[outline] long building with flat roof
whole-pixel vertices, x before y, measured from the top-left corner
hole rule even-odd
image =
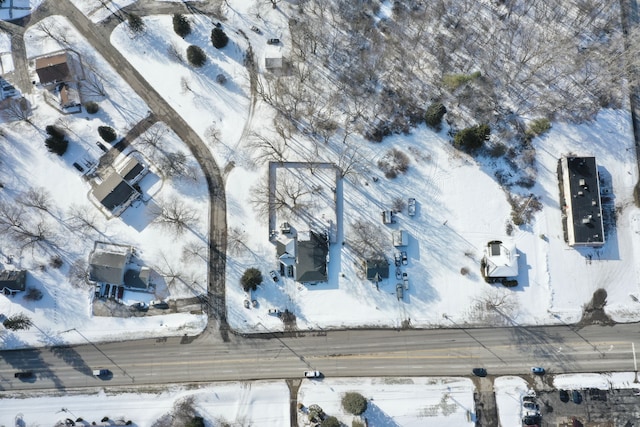
[[[566,233],[567,241],[570,246],[590,246],[595,247],[604,245],[605,241],[599,181],[595,157],[577,157],[565,156],[560,161],[562,198],[564,202],[563,210],[566,216]]]

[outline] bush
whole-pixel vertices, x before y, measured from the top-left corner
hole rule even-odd
[[[551,124],[549,120],[545,118],[540,118],[532,121],[529,126],[526,132],[526,135],[531,138],[542,135],[551,128]]]
[[[90,114],[96,114],[99,110],[99,106],[96,102],[90,101],[85,103],[85,110]]]
[[[343,396],[342,401],[342,405],[345,411],[354,415],[360,415],[366,411],[367,407],[367,401],[365,397],[358,393],[352,392],[348,392]]]
[[[481,73],[477,71],[471,74],[448,74],[443,77],[443,82],[445,86],[451,90],[455,90],[456,89],[464,84],[474,80],[480,77]]]
[[[352,427],[365,427],[365,425],[362,421],[356,420],[352,420]]]
[[[487,140],[490,134],[490,130],[489,126],[485,124],[478,125],[466,128],[458,132],[454,137],[454,142],[455,146],[461,149],[465,149],[471,151],[473,151],[481,147],[485,140]]]
[[[341,424],[339,420],[334,416],[330,416],[325,419],[320,423],[321,427],[341,427]]]
[[[17,331],[18,330],[26,330],[28,329],[33,325],[29,317],[22,313],[19,313],[4,320],[3,324],[6,329]]]
[[[435,129],[439,129],[442,119],[444,115],[447,111],[443,104],[439,103],[432,103],[427,109],[425,115],[425,120],[427,125]]]
[[[56,154],[62,156],[66,151],[68,147],[68,141],[65,139],[60,140],[50,136],[45,141],[45,145],[48,149],[48,151]]]
[[[378,166],[388,179],[393,179],[400,173],[404,173],[408,170],[409,164],[409,157],[403,152],[395,148],[388,151],[377,163]]]
[[[102,126],[98,127],[98,132],[100,136],[104,141],[109,143],[113,142],[117,138],[117,134],[115,130],[112,128],[108,126]]]
[[[142,32],[145,28],[145,26],[144,22],[141,17],[135,14],[131,13],[128,17],[128,22],[129,26],[133,32],[137,33]]]
[[[177,13],[173,15],[173,26],[174,32],[178,35],[183,38],[191,33],[191,25],[189,20],[182,14]]]
[[[490,148],[489,153],[488,153],[490,157],[496,158],[501,157],[505,155],[507,151],[507,148],[505,144],[501,143],[497,143]]]
[[[36,301],[40,300],[44,297],[43,296],[42,292],[38,289],[33,287],[28,287],[25,294],[23,299],[30,301]]]
[[[52,137],[56,139],[61,140],[65,138],[66,134],[63,130],[58,127],[54,125],[47,125],[45,129],[46,133]]]
[[[214,27],[211,33],[211,39],[212,45],[218,49],[224,48],[228,43],[229,39],[225,32],[219,27]]]
[[[62,267],[63,263],[63,261],[61,257],[59,256],[52,256],[49,263],[51,267],[58,269]]]
[[[241,283],[244,290],[247,292],[250,290],[256,290],[257,286],[261,284],[263,280],[262,274],[259,269],[253,268],[248,268],[244,273],[241,279]]]
[[[205,52],[199,47],[195,45],[190,45],[187,49],[187,59],[190,64],[196,67],[202,67],[206,62],[207,57]]]
[[[205,427],[204,418],[199,416],[195,416],[191,419],[186,423],[185,422],[185,427]]]

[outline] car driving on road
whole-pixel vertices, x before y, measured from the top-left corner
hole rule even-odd
[[[319,378],[321,377],[321,373],[319,371],[315,370],[310,370],[312,371],[305,371],[304,373],[304,377],[309,378]]]
[[[531,370],[532,373],[538,375],[542,375],[545,373],[545,369],[541,367],[532,367]]]

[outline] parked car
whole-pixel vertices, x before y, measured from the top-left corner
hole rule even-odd
[[[396,286],[396,293],[398,301],[403,299],[403,285],[402,283],[398,283]]]
[[[397,280],[402,280],[402,273],[400,269],[401,268],[396,268],[395,275]]]
[[[396,267],[400,267],[402,261],[401,254],[400,252],[396,252],[394,255],[394,262]]]
[[[280,310],[275,308],[272,308],[268,309],[268,314],[270,315],[279,316],[280,314]]]
[[[108,150],[106,146],[99,141],[97,141],[96,144],[103,152],[107,152]]]
[[[93,376],[98,377],[105,377],[109,375],[110,373],[111,372],[107,369],[94,369],[92,372]]]
[[[523,425],[528,426],[538,426],[540,425],[541,417],[540,415],[526,415],[522,420]]]
[[[485,368],[473,368],[472,372],[473,374],[474,375],[478,377],[485,377],[487,376],[487,372]]]
[[[408,215],[410,216],[414,216],[416,212],[416,202],[415,198],[409,198],[408,201]]]
[[[294,273],[293,266],[291,265],[289,265],[286,267],[287,277],[293,277]]]
[[[577,404],[580,404],[582,401],[582,397],[581,393],[577,390],[573,390],[572,393],[572,401]]]
[[[278,282],[279,280],[277,273],[275,270],[273,270],[269,273],[274,282]]]
[[[117,299],[122,299],[124,294],[124,286],[119,286],[117,289]]]
[[[169,308],[169,304],[167,302],[163,301],[155,301],[151,303],[151,305],[152,307],[158,309],[167,309]]]
[[[535,403],[531,402],[524,402],[523,404],[523,408],[527,410],[536,412],[536,414],[539,410],[539,406]]]
[[[267,44],[273,45],[281,43],[279,42],[281,41],[277,38],[271,38],[267,40]]]
[[[532,367],[531,370],[532,373],[538,375],[544,375],[545,373],[545,369],[541,367]]]
[[[402,265],[406,265],[408,264],[408,260],[407,253],[406,251],[402,251],[401,254],[402,261]]]
[[[74,161],[73,166],[80,172],[84,172],[84,168],[79,164],[75,162]]]
[[[34,373],[31,371],[22,371],[14,373],[14,378],[17,378],[21,380],[25,380],[30,379],[34,377]]]
[[[244,307],[248,309],[250,308],[250,301],[247,299],[245,299],[243,305],[244,303]]]
[[[560,390],[559,391],[559,397],[561,401],[565,403],[569,401],[569,395],[567,391],[562,389]]]
[[[409,285],[408,274],[405,272],[402,273],[402,278],[405,291],[409,289]]]
[[[136,310],[144,312],[148,311],[149,306],[144,302],[138,302],[131,305]]]
[[[110,294],[110,298],[115,299],[117,294],[117,286],[113,285],[111,287]]]
[[[304,373],[304,377],[309,378],[320,378],[322,374],[319,371],[315,370],[311,370],[313,371],[305,371]]]
[[[261,34],[261,30],[256,26],[255,25],[250,27],[251,30],[258,34]]]

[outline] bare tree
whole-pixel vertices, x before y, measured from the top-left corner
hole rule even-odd
[[[164,126],[158,125],[154,125],[149,129],[138,139],[138,143],[141,147],[141,149],[147,149],[150,157],[155,157],[157,150],[163,151],[162,147],[165,137],[169,133],[168,129]]]
[[[494,325],[504,325],[513,323],[513,316],[517,309],[517,302],[515,301],[511,292],[504,288],[492,288],[475,300],[470,313],[479,321]]]
[[[340,171],[341,179],[349,176],[357,174],[357,170],[360,166],[360,156],[357,147],[349,146],[345,146],[340,152],[337,165]]]
[[[215,123],[211,125],[206,129],[206,135],[207,139],[210,143],[215,144],[221,142],[221,133],[219,129],[216,125]]]
[[[24,121],[31,124],[31,119],[32,111],[31,106],[28,100],[24,97],[19,99],[10,99],[8,103],[5,107],[3,111],[3,117],[9,121]]]
[[[102,77],[94,71],[89,71],[87,77],[81,82],[80,87],[81,92],[84,97],[94,99],[98,99],[106,97],[107,93],[104,87],[104,81]]]
[[[228,231],[227,238],[227,247],[230,254],[235,255],[240,255],[243,251],[248,249],[246,242],[246,233],[241,228],[237,227],[230,227]]]
[[[207,253],[208,255],[207,247],[199,241],[191,241],[184,245],[182,251],[182,255],[181,259],[186,262],[195,259],[207,260]]]
[[[46,188],[40,187],[32,187],[25,193],[24,193],[17,198],[18,202],[25,206],[39,209],[46,212],[49,212],[51,205],[51,201],[50,194]]]
[[[270,214],[270,210],[269,195],[270,191],[268,182],[267,178],[263,180],[259,180],[258,183],[250,188],[249,203],[253,206],[255,214],[260,217],[264,217]],[[277,210],[280,206],[274,204],[273,208]]]
[[[68,35],[67,30],[56,22],[51,20],[41,20],[36,26],[37,30],[49,37],[61,45],[65,46],[69,46]]]
[[[184,63],[184,58],[182,52],[178,46],[176,45],[178,44],[171,42],[167,49],[168,56],[173,59],[177,62],[182,63]]]
[[[380,228],[372,223],[362,219],[358,219],[350,224],[351,230],[349,242],[355,253],[365,258],[384,252],[385,246],[383,239],[384,234]]]
[[[71,205],[67,212],[69,216],[67,220],[69,226],[73,229],[77,229],[84,233],[91,231],[101,233],[101,230],[97,226],[98,218],[94,210],[76,205]]]
[[[81,288],[85,287],[89,285],[89,269],[86,260],[81,258],[75,260],[71,265],[69,269],[68,277],[71,284],[72,285],[77,288]]]
[[[251,135],[250,146],[255,149],[256,159],[268,161],[271,160],[279,162],[284,162],[286,159],[286,154],[288,150],[286,139],[273,139],[265,137],[257,133],[252,133]]]
[[[197,181],[197,174],[195,168],[188,163],[188,160],[185,154],[181,152],[177,152],[173,153],[164,153],[164,155],[157,160],[159,167],[166,176],[173,178],[188,178],[194,181]]]
[[[198,214],[180,199],[173,197],[167,200],[162,200],[155,204],[151,204],[150,213],[154,218],[153,220],[154,224],[171,231],[177,235],[181,235],[195,224],[198,218]]]

